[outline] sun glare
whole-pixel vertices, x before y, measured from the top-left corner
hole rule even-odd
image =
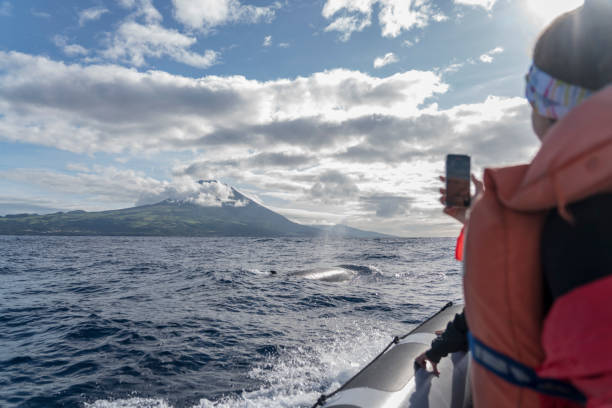
[[[584,3],[584,0],[527,0],[527,7],[538,19],[545,23],[548,23],[561,14],[574,9],[580,6]]]

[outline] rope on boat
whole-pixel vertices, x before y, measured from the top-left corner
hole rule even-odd
[[[311,408],[321,407],[325,404],[327,400],[335,395],[342,390],[359,375],[369,367],[390,349],[394,345],[400,344],[400,341],[408,336],[418,329],[422,324],[406,334],[402,336],[395,336],[391,342],[369,363],[357,373],[341,386],[330,394],[322,394],[316,402]],[[427,320],[429,320],[442,312],[453,305],[453,301],[450,301],[436,313]]]

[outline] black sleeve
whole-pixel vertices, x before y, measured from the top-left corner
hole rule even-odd
[[[442,357],[444,357],[450,353],[461,351],[467,351],[468,349],[467,335],[468,329],[464,313],[463,310],[460,314],[456,314],[453,321],[449,322],[445,330],[442,334],[432,341],[431,348],[426,353],[427,358],[434,363],[438,363]]]
[[[567,207],[574,219],[574,223],[569,223],[560,216],[556,209],[551,210],[543,227],[541,242],[541,259],[546,286],[553,300],[565,294],[575,288],[607,276],[612,273],[612,194],[604,194],[590,197]]]

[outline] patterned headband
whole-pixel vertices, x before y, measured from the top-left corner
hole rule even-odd
[[[533,63],[526,77],[526,97],[538,114],[555,120],[560,119],[594,93],[594,92],[587,89],[558,80],[541,70]]]

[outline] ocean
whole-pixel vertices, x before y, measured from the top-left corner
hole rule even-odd
[[[398,239],[202,238],[118,237],[0,237],[0,407],[189,408],[311,407],[321,393],[332,391],[348,379],[384,348],[394,335],[406,333],[449,301],[462,301],[461,264],[454,259],[454,240],[446,238]],[[345,282],[326,282],[287,276],[296,270],[343,265],[359,273]]]

